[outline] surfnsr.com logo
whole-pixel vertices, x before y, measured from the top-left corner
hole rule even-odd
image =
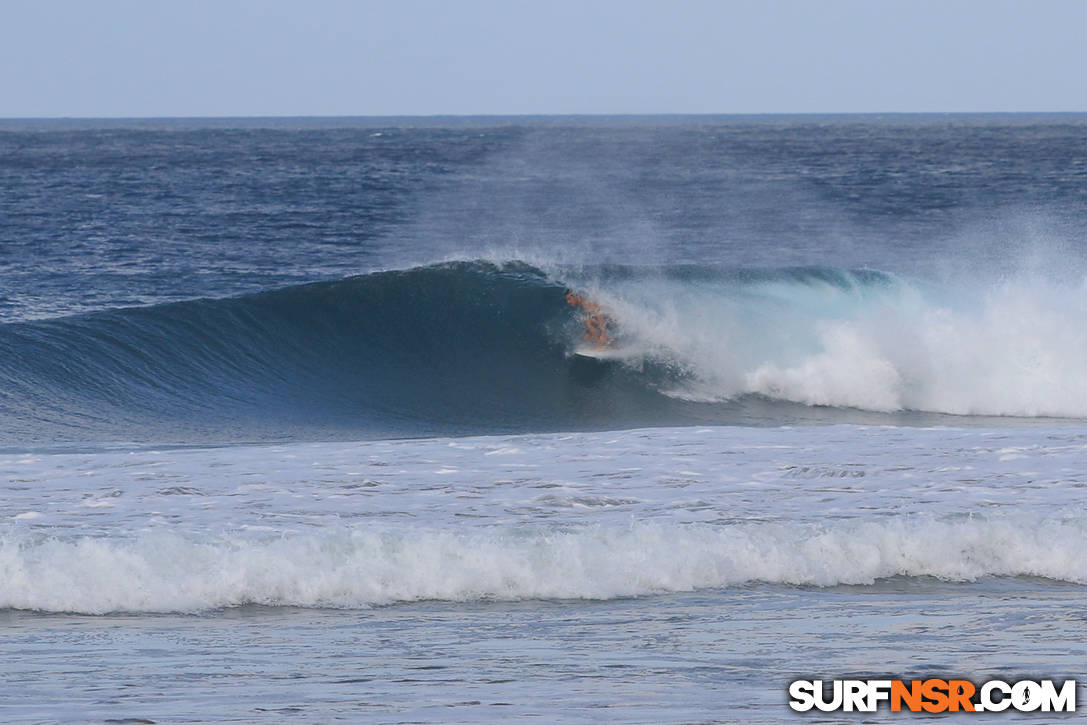
[[[1012,683],[996,680],[986,681],[979,686],[967,680],[950,679],[904,680],[832,680],[825,688],[823,680],[795,680],[789,686],[790,707],[795,711],[806,712],[814,708],[824,712],[839,711],[874,712],[885,702],[892,712],[904,711],[932,713],[955,712],[1001,712],[1009,709],[1022,712],[1074,712],[1076,708],[1076,680],[1064,680],[1059,687],[1051,680],[1022,680]]]

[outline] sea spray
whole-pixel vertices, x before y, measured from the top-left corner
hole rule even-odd
[[[641,279],[600,282],[595,289],[613,312],[628,346],[685,374],[661,389],[669,395],[692,400],[725,401],[750,394],[800,404],[889,412],[908,410],[965,416],[1080,417],[1087,415],[1087,382],[1079,372],[1087,361],[1087,336],[1079,322],[1087,315],[1087,286],[1025,277],[946,288],[876,272],[813,268],[780,270],[724,271],[718,275],[675,268]]]
[[[902,411],[955,416],[1087,417],[1087,336],[1079,323],[1087,313],[1087,288],[1017,279],[947,288],[874,271],[825,268],[750,269],[706,266],[537,268],[523,263],[454,262],[291,287],[247,296],[122,309],[0,326],[0,419],[11,440],[144,440],[166,442],[245,439],[344,438],[599,429],[698,423],[866,422],[873,413],[894,424]],[[583,345],[585,315],[563,299],[569,288],[600,306],[609,332],[611,360],[592,362],[573,354]]]

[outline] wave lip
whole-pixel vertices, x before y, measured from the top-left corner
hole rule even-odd
[[[1087,314],[1087,289],[1018,280],[980,288],[935,288],[874,271],[827,268],[746,269],[684,266],[543,269],[522,263],[454,262],[303,285],[227,299],[202,300],[0,325],[0,423],[11,441],[151,440],[157,442],[206,442],[476,434],[702,424],[782,424],[800,422],[891,422],[902,412],[942,415],[1087,418],[1087,335],[1080,322]],[[568,287],[597,301],[606,312],[616,351],[608,361],[592,361],[571,354],[583,344],[584,320],[563,298]]]
[[[347,529],[271,539],[237,534],[202,540],[175,534],[146,534],[130,538],[80,538],[67,540],[8,535],[0,539],[0,608],[96,614],[112,612],[192,612],[247,605],[359,608],[422,600],[471,601],[550,599],[608,599],[730,587],[755,582],[810,586],[867,585],[888,577],[933,577],[959,583],[990,577],[1038,577],[1087,584],[1087,565],[1079,554],[1087,543],[1087,519],[1000,518],[905,518],[829,524],[743,524],[726,526],[635,523],[626,528],[592,527],[569,530],[526,529],[440,530]]]

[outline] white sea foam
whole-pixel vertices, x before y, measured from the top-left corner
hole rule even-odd
[[[688,373],[688,379],[666,391],[675,396],[696,399],[726,399],[750,393],[806,404],[861,408],[878,411],[915,410],[955,414],[1078,417],[1087,416],[1087,333],[1082,322],[1087,316],[1087,285],[1058,284],[1036,279],[1007,280],[974,289],[935,290],[892,279],[885,284],[838,285],[817,280],[755,283],[743,285],[660,281],[649,283],[608,285],[593,291],[604,301],[631,348]]]
[[[251,533],[200,540],[175,534],[151,534],[130,538],[51,539],[9,534],[0,541],[0,608],[91,613],[197,611],[248,604],[354,608],[420,600],[602,599],[733,586],[753,581],[818,586],[865,584],[891,576],[930,577],[965,582],[988,576],[1035,576],[1080,583],[1087,582],[1087,563],[1080,554],[1087,545],[1087,519],[1001,518],[901,518],[832,524],[745,524],[725,526],[637,523],[622,527],[598,526],[566,530],[482,528],[473,532],[435,529],[351,529],[259,539]]]

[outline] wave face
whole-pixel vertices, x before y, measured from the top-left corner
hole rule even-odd
[[[1076,553],[1087,543],[1084,521],[1022,517],[1002,520],[901,518],[831,524],[747,524],[726,526],[638,523],[622,528],[596,526],[570,530],[482,529],[471,533],[447,530],[343,530],[264,539],[236,534],[201,540],[174,534],[148,534],[128,539],[84,537],[68,541],[28,535],[0,537],[0,572],[6,573],[0,607],[56,612],[189,612],[245,605],[357,608],[420,600],[461,601],[547,599],[603,599],[736,586],[755,581],[808,586],[861,585],[892,577],[929,577],[960,582],[995,576],[1030,576],[1087,584],[1087,564]]]
[[[126,439],[151,426],[171,426],[173,435],[218,436],[236,428],[235,437],[279,436],[308,427],[382,433],[427,433],[477,419],[481,428],[501,425],[505,405],[517,420],[534,410],[555,416],[555,390],[563,351],[545,334],[546,325],[563,309],[563,291],[532,267],[463,263],[373,274],[220,300],[205,300],[108,311],[52,320],[10,324],[0,328],[0,343],[11,352],[0,366],[4,412],[17,432],[20,421],[30,421],[24,433],[33,436],[38,428],[69,429],[69,438],[100,430]]]
[[[130,308],[0,326],[0,420],[14,440],[254,440],[312,435],[432,435],[700,423],[783,423],[808,420],[866,420],[863,413],[1087,417],[1087,334],[1080,323],[1087,311],[1087,289],[1006,282],[974,293],[923,287],[883,273],[822,268],[759,270],[674,266],[658,268],[601,267],[546,271],[523,263],[456,262],[290,287],[241,297]],[[581,314],[563,300],[568,287],[598,300],[610,319],[618,357],[596,361],[571,354],[582,344]]]

